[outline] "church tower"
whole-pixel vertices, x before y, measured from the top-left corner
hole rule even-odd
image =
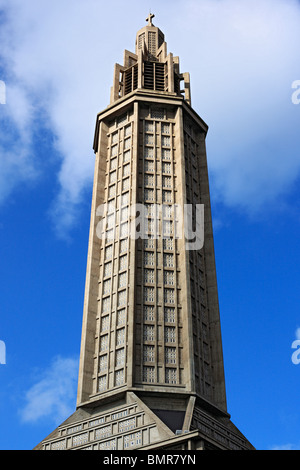
[[[146,25],[136,33],[135,53],[125,50],[123,65],[115,65],[109,106],[98,114],[95,127],[94,150],[96,156],[87,267],[76,412],[35,448],[40,450],[67,449],[107,450],[162,449],[203,450],[254,449],[233,424],[227,411],[219,311],[205,142],[208,126],[192,108],[189,74],[180,72],[179,58],[168,52],[164,34],[153,23],[154,14],[149,14]]]

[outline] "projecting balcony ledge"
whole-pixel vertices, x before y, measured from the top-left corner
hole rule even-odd
[[[122,107],[126,101],[132,102],[134,97],[138,95],[143,96],[149,98],[153,98],[157,97],[162,104],[164,98],[167,105],[170,99],[175,100],[178,102],[185,100],[183,96],[179,96],[177,93],[173,92],[161,91],[142,88],[138,88],[127,94],[125,96],[121,97],[113,103],[109,105],[102,111],[98,113],[97,118],[98,120],[101,116],[101,120],[106,117],[109,113],[110,119],[112,116],[111,114],[113,110],[118,111],[120,107]]]
[[[123,97],[122,97],[97,114],[93,147],[94,152],[97,153],[99,141],[99,130],[100,122],[108,118],[110,120],[122,112],[124,113],[127,110],[136,102],[143,102],[147,101],[147,103],[161,106],[165,105],[181,106],[200,127],[205,135],[208,133],[208,126],[204,121],[188,103],[183,97],[173,92],[158,91],[145,89],[136,89]]]

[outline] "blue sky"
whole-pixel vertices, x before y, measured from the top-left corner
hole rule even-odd
[[[136,30],[144,26],[149,4],[143,1],[106,3],[98,0],[9,0],[0,0],[0,78],[6,85],[6,104],[0,104],[0,231],[1,243],[0,340],[6,345],[6,364],[0,364],[0,449],[31,449],[67,417],[75,408],[94,158],[92,146],[96,114],[108,105],[114,62],[122,62],[124,49],[134,50]],[[295,0],[186,0],[151,1],[155,24],[164,31],[169,51],[180,57],[181,69],[191,73],[192,105],[209,126],[207,144],[226,381],[228,409],[233,421],[258,449],[300,449],[300,410],[298,405],[300,366],[291,361],[293,340],[300,339],[299,284],[300,250],[299,246],[300,104],[292,103],[293,83],[300,78],[300,67],[297,48],[300,41],[300,3]]]

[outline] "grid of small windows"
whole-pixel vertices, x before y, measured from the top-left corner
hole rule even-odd
[[[164,318],[166,323],[175,323],[175,308],[173,307],[165,307],[164,310]]]
[[[125,361],[125,349],[123,348],[116,350],[116,367],[124,365]]]
[[[124,150],[126,150],[130,148],[131,146],[131,137],[129,137],[125,139],[124,142]]]
[[[82,424],[79,424],[81,425],[74,426],[70,428],[67,429],[67,434],[72,434],[74,433],[82,430]]]
[[[195,348],[194,354],[195,374],[201,379],[196,381],[197,391],[210,399],[212,391],[212,375],[209,340],[209,334],[207,326],[208,322],[208,314],[206,306],[206,290],[204,270],[205,270],[205,259],[203,250],[197,251],[190,250],[189,255],[191,296],[193,328],[193,332]],[[186,181],[187,203],[194,205],[201,203],[200,196],[200,190],[198,182],[197,174],[199,166],[198,157],[198,146],[201,145],[201,138],[197,133],[193,123],[186,118],[184,124],[184,148],[186,172]]]
[[[176,329],[177,328],[173,327],[166,326],[165,329],[165,342],[168,343],[175,343],[176,341]]]
[[[129,191],[122,193],[121,196],[121,206],[124,206],[129,204]]]
[[[174,267],[174,255],[171,253],[164,253],[163,258],[163,263],[164,267]]]
[[[161,130],[163,134],[170,134],[170,123],[162,123],[161,126]]]
[[[170,147],[171,143],[171,140],[169,136],[162,136],[162,145],[166,147]]]
[[[171,160],[171,153],[170,149],[163,148],[162,151],[162,159],[165,160]]]
[[[110,297],[107,297],[102,299],[102,313],[105,313],[109,311],[110,307]]]
[[[144,301],[147,302],[154,302],[155,300],[155,288],[153,287],[147,287],[145,285],[144,290]]]
[[[125,164],[127,165],[123,165],[123,177],[128,177],[126,176],[130,175],[130,163]]]
[[[126,137],[130,135],[131,133],[131,124],[130,124],[124,127],[124,136]]]
[[[105,263],[104,267],[103,276],[106,277],[111,276],[112,270],[112,263],[110,262],[106,263]]]
[[[85,444],[88,442],[88,433],[82,433],[82,434],[75,436],[73,436],[72,440],[72,444],[74,447],[77,446]]]
[[[165,203],[172,203],[173,200],[172,191],[167,190],[163,190],[162,193],[162,201]]]
[[[175,289],[164,288],[164,299],[165,303],[168,303],[175,304]]]
[[[100,443],[99,448],[101,450],[116,450],[116,439],[111,439],[113,440],[110,440]]]
[[[144,269],[144,282],[147,283],[154,283],[155,279],[155,270],[153,269]]]
[[[125,410],[115,413],[112,414],[111,417],[112,420],[115,420],[128,415],[129,411],[130,410],[126,409]]]
[[[155,183],[155,179],[153,174],[149,174],[147,172],[144,176],[144,182],[145,186],[154,187]]]
[[[121,209],[121,213],[120,220],[121,222],[128,221],[129,215],[129,208],[130,207],[126,206],[122,208]]]
[[[100,376],[98,380],[98,391],[101,392],[105,391],[107,388],[107,376],[105,375],[101,376]]]
[[[144,366],[143,369],[143,381],[145,382],[154,383],[155,381],[155,367],[153,366]]]
[[[145,201],[154,201],[155,199],[155,193],[154,189],[146,188],[144,188],[144,197]]]
[[[177,358],[176,348],[174,347],[166,347],[165,350],[165,362],[169,364],[176,364]]]
[[[142,330],[142,345],[141,376],[142,380],[149,383],[156,382],[158,375],[157,363],[158,355],[156,341],[164,339],[166,349],[164,359],[166,364],[164,370],[165,377],[159,378],[164,383],[177,383],[179,377],[171,378],[173,370],[167,364],[175,364],[178,359],[177,352],[177,341],[178,335],[176,297],[177,288],[175,243],[174,236],[174,218],[173,203],[175,199],[175,192],[173,172],[173,123],[163,121],[167,112],[163,109],[153,109],[150,114],[153,120],[145,119],[143,137],[143,157],[141,161],[143,168],[143,185],[144,203],[148,211],[146,225],[149,233],[156,233],[156,229],[153,223],[155,216],[152,209],[154,205],[163,203],[162,210],[159,214],[161,218],[159,226],[163,236],[156,239],[147,239],[143,241],[143,302],[142,319],[143,323]],[[163,319],[165,325],[160,326],[159,307],[148,305],[159,299],[158,288],[162,288],[163,300]],[[162,262],[164,268],[161,274],[155,267]],[[174,347],[168,346],[172,342]],[[174,368],[176,375],[178,369]],[[167,374],[166,369],[171,369]],[[148,364],[151,361],[153,365]]]
[[[156,119],[163,120],[165,116],[165,109],[163,108],[152,108],[151,111],[151,118]]]
[[[171,238],[164,238],[163,241],[163,246],[164,250],[173,250],[174,248],[174,240]]]
[[[121,345],[125,343],[125,328],[120,328],[122,329],[118,329],[116,333],[116,346]]]
[[[154,321],[154,306],[148,305],[144,305],[143,309],[143,313],[144,321]]]
[[[120,127],[123,123],[123,126],[125,122],[126,123],[128,118],[127,113],[124,113],[124,114],[120,116],[117,120],[117,126]]]
[[[114,184],[110,186],[109,185],[108,194],[108,198],[111,198],[115,196],[116,194],[116,185]]]
[[[120,238],[123,238],[128,236],[128,222],[126,222],[120,225],[120,233],[119,231]]]
[[[90,426],[88,427],[94,427],[105,422],[105,418],[103,417],[99,418],[97,418],[93,420],[89,421],[88,425]]]
[[[128,112],[124,114],[111,123],[111,131],[108,135],[108,144],[106,170],[107,209],[105,231],[105,244],[102,259],[103,267],[102,273],[103,277],[100,281],[99,304],[100,309],[98,321],[99,329],[99,349],[96,358],[95,370],[98,370],[98,379],[95,385],[95,392],[103,392],[111,386],[123,383],[126,375],[126,370],[113,370],[126,364],[126,352],[125,348],[127,323],[127,295],[129,260],[129,240],[128,236],[129,226],[129,213],[131,182],[132,132],[134,123],[130,122]],[[114,380],[108,380],[108,372],[114,372]],[[112,361],[111,353],[115,355],[114,361]],[[115,243],[118,238],[120,243]]]
[[[120,240],[120,254],[122,254],[126,252],[127,252],[128,248],[128,238],[127,238]]]
[[[120,273],[119,276],[119,288],[125,287],[127,284],[127,271]]]
[[[155,335],[154,325],[151,325],[145,324],[143,330],[143,335],[144,341],[154,341],[154,333]]]
[[[96,430],[95,433],[95,438],[98,439],[103,439],[107,437],[111,436],[112,432],[112,430],[111,425],[106,425],[108,426],[103,426],[103,427]]]
[[[148,158],[153,159],[154,157],[154,151],[153,147],[145,147],[144,150],[144,155],[145,159]]]
[[[108,361],[107,360],[107,354],[100,356],[99,361],[99,372],[103,372],[103,371],[107,370]]]
[[[146,251],[144,253],[144,266],[154,266],[154,252]]]
[[[115,386],[119,386],[124,384],[124,369],[120,369],[122,370],[117,370],[115,373]]]
[[[154,125],[153,121],[151,121],[145,120],[145,131],[148,132],[153,132],[154,130]]]
[[[171,168],[171,163],[167,162],[163,162],[162,165],[162,172],[167,174],[171,174],[172,166]]]
[[[51,446],[51,450],[65,450],[66,448],[66,441],[65,439],[63,440],[57,441],[52,443]]]
[[[127,261],[128,263],[127,255],[122,255],[124,256],[120,256],[119,261],[119,269],[120,271],[126,269],[127,269]]]
[[[144,163],[144,167],[145,171],[152,172],[154,172],[154,161],[150,160],[145,160]]]
[[[172,188],[172,177],[170,176],[163,176],[162,179],[162,184],[163,188]]]
[[[129,189],[130,187],[130,179],[128,176],[126,179],[125,177],[122,181],[122,191],[125,191]]]
[[[130,162],[131,158],[131,154],[130,150],[126,150],[125,152],[124,150],[123,157],[123,163],[125,163]]]
[[[153,145],[154,143],[154,135],[152,134],[145,134],[145,144],[148,145]]]
[[[147,249],[154,249],[155,247],[155,240],[152,238],[146,238],[143,240],[144,246],[144,248]]]
[[[110,279],[103,281],[103,295],[108,294],[111,292],[111,279]]]
[[[119,422],[119,432],[125,432],[135,428],[136,426],[136,419],[134,416],[133,418],[129,418],[125,420]]]
[[[162,207],[162,214],[163,218],[168,219],[172,219],[174,215],[174,207],[172,205],[164,204]]]
[[[112,158],[110,162],[110,170],[113,170],[117,168],[117,164],[118,160],[117,158]]]
[[[118,307],[125,305],[126,305],[127,301],[127,291],[125,290],[121,290],[123,291],[119,291],[118,296]]]
[[[117,176],[117,172],[118,171],[114,170],[110,172],[109,181],[109,183],[113,183],[116,182]]]
[[[144,362],[154,362],[155,355],[155,351],[154,346],[150,345],[144,345],[143,352],[143,358]]]
[[[101,322],[101,332],[107,331],[109,328],[109,315],[106,315],[102,317]]]
[[[111,143],[114,144],[119,141],[118,131],[117,131],[113,133],[111,139]]]
[[[100,338],[100,351],[104,351],[108,349],[108,346],[109,338],[108,334],[105,335]]]
[[[118,151],[118,145],[113,145],[111,148],[111,157],[115,157],[117,155]]]
[[[113,254],[113,245],[108,245],[110,246],[106,246],[105,251],[105,260],[111,259]]]
[[[126,320],[126,309],[124,308],[117,310],[117,326],[119,326],[125,324]]]
[[[174,220],[163,220],[162,229],[164,237],[168,237],[173,235],[174,228],[173,221]]]
[[[174,271],[168,271],[164,270],[164,284],[167,285],[174,285],[175,283],[175,275]]]
[[[137,432],[129,434],[124,437],[124,449],[132,448],[138,446],[142,444],[142,433],[141,431],[137,431]]]
[[[165,371],[165,382],[169,384],[176,384],[177,382],[177,369],[173,368],[166,368]]]

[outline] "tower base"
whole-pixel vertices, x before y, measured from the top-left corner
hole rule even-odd
[[[196,396],[172,394],[168,397],[164,396],[136,391],[123,392],[107,400],[96,401],[80,407],[37,446],[33,450],[107,450],[112,451],[123,450],[220,450],[255,450],[252,445],[231,421],[229,415]]]

